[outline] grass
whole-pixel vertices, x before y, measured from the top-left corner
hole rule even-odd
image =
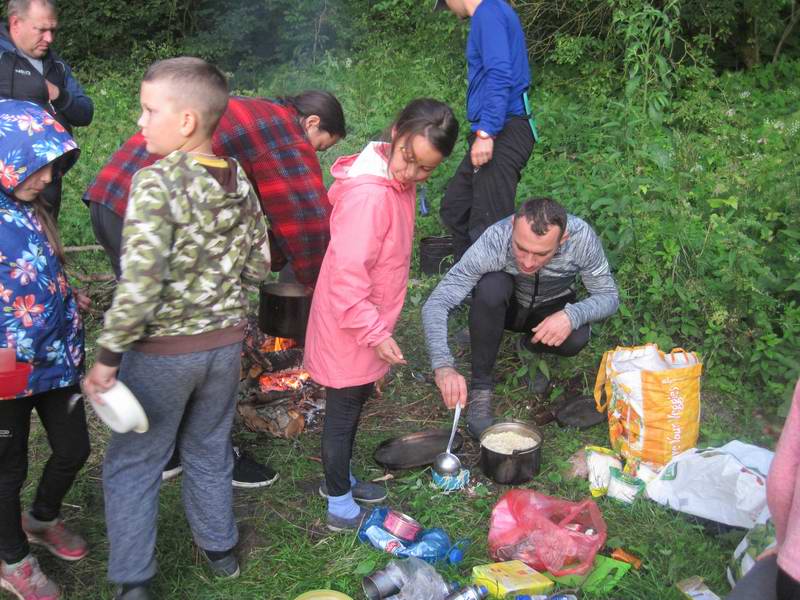
[[[291,600],[306,590],[331,587],[361,599],[360,577],[385,564],[390,557],[358,542],[353,535],[330,535],[324,528],[325,504],[315,491],[321,476],[319,430],[306,431],[296,440],[275,439],[237,429],[236,443],[279,470],[281,477],[269,490],[237,492],[234,500],[242,534],[243,574],[234,582],[212,581],[193,545],[180,503],[180,479],[163,485],[159,523],[157,597],[204,599],[246,599]],[[720,596],[728,592],[723,569],[742,533],[717,536],[677,514],[642,499],[629,508],[610,499],[597,500],[608,526],[609,543],[619,544],[644,559],[642,571],[631,571],[607,599],[680,599],[673,583],[690,575],[701,575]],[[276,70],[259,92],[268,95],[316,85],[333,88],[345,103],[351,134],[341,145],[323,155],[323,165],[328,167],[336,156],[359,150],[364,141],[381,131],[404,101],[417,95],[435,95],[463,107],[463,86],[449,84],[450,60],[420,62],[396,48],[384,62],[392,66],[375,79],[375,63],[345,67],[331,60],[308,74]],[[558,142],[535,154],[521,182],[520,195],[551,193],[581,207],[590,206],[583,183],[614,181],[615,171],[644,169],[651,156],[632,163],[611,143],[607,150],[597,151],[598,138],[605,143],[601,112],[582,115],[568,79],[543,86],[543,122],[565,129]],[[477,448],[469,443],[463,456],[474,477],[470,491],[445,496],[431,487],[428,470],[398,472],[390,483],[390,505],[414,516],[426,526],[443,527],[453,539],[468,539],[471,544],[463,564],[440,569],[446,578],[467,581],[471,566],[490,561],[485,540],[492,507],[507,488],[486,481],[476,466]],[[98,107],[92,127],[76,132],[84,155],[68,177],[60,227],[67,245],[94,244],[88,214],[79,196],[108,156],[135,129],[137,84],[132,75],[122,73],[87,86]],[[93,553],[80,563],[66,565],[37,551],[45,569],[65,588],[67,599],[110,599],[112,590],[105,580],[106,546],[100,469],[108,433],[91,413],[88,417],[95,451],[67,497],[64,514],[70,524],[87,535]],[[618,333],[624,329],[630,336],[647,335],[639,329],[660,317],[636,313],[638,306],[631,300],[628,313],[611,324],[596,326],[590,346],[574,359],[547,360],[557,389],[548,399],[531,398],[521,382],[520,360],[507,339],[499,357],[498,414],[524,420],[542,404],[557,400],[562,393],[591,392],[601,352],[625,340]],[[370,459],[374,447],[387,437],[431,427],[449,428],[449,417],[433,387],[415,382],[401,369],[379,399],[368,403],[358,436],[356,454],[357,474],[372,478],[384,474]],[[565,478],[568,457],[587,444],[608,445],[607,429],[603,426],[582,433],[546,425],[542,473],[526,487],[574,501],[589,496],[588,483]],[[717,444],[736,438],[770,447],[775,440],[763,427],[771,417],[738,418],[756,402],[706,386],[700,444]],[[419,277],[416,260],[397,338],[415,370],[425,370],[427,363],[418,311],[437,279]],[[45,434],[36,426],[32,434],[31,471],[23,496],[29,502],[48,452]],[[89,359],[112,288],[106,283],[90,283],[97,309],[87,318]],[[101,252],[75,255],[70,266],[72,274],[111,272]],[[434,210],[448,177],[461,157],[458,152],[434,176],[427,186]],[[418,236],[441,231],[434,216],[419,219]],[[464,312],[450,320],[453,329],[464,325]],[[760,125],[754,120],[744,125],[752,138]],[[713,379],[724,366],[711,363],[709,378]],[[630,133],[622,128],[612,134],[621,137]],[[589,600],[607,597],[585,595]]]
[[[212,599],[253,599],[290,600],[310,589],[333,588],[360,599],[360,578],[385,564],[390,557],[360,542],[351,534],[331,534],[324,528],[325,502],[316,494],[321,475],[319,430],[309,431],[294,440],[273,439],[239,429],[235,441],[259,459],[268,462],[280,471],[281,478],[269,489],[235,492],[235,506],[241,533],[244,564],[242,577],[234,582],[212,581],[191,541],[180,500],[180,478],[163,485],[159,523],[157,597]],[[584,598],[649,599],[680,599],[673,582],[694,574],[704,576],[712,589],[725,594],[724,567],[740,535],[712,536],[700,526],[645,499],[629,507],[605,498],[597,500],[608,527],[609,544],[620,545],[644,559],[642,571],[631,571],[610,596],[588,595]],[[506,488],[484,478],[477,466],[477,446],[469,441],[462,455],[473,476],[471,489],[447,496],[432,487],[429,470],[398,471],[389,483],[391,506],[414,516],[427,527],[443,527],[453,539],[469,539],[470,547],[463,564],[439,569],[446,578],[466,582],[472,566],[489,562],[486,538],[492,508]],[[87,535],[93,552],[82,562],[66,565],[39,552],[44,568],[65,587],[68,599],[111,598],[111,591],[104,578],[107,547],[104,532],[101,474],[102,450],[109,434],[92,413],[89,418],[94,447],[92,457],[67,498],[64,513],[70,524]],[[416,383],[402,369],[384,390],[383,397],[367,403],[356,443],[356,473],[371,479],[384,474],[370,459],[374,447],[387,437],[432,427],[448,428],[450,419],[432,386]],[[587,444],[607,445],[607,428],[602,425],[584,432],[546,425],[541,474],[524,487],[576,501],[588,497],[588,483],[566,478],[569,456]],[[503,348],[505,384],[499,396],[499,411],[507,417],[527,419],[538,402],[513,381],[511,343]],[[399,341],[414,365],[423,365],[419,313],[409,302],[401,319]],[[36,427],[33,439],[32,473],[24,494],[29,499],[48,450],[43,433]],[[580,372],[574,364],[554,369],[554,379],[568,387]],[[716,424],[704,425],[701,443],[714,435]]]

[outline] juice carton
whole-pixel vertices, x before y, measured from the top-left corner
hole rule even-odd
[[[521,561],[516,560],[483,565],[473,567],[473,583],[485,586],[492,598],[502,598],[511,597],[515,594],[528,594],[533,595],[545,593],[554,587],[554,583]]]

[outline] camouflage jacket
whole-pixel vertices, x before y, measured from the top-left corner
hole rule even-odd
[[[123,230],[122,274],[98,344],[101,348],[100,361],[106,364],[115,364],[104,357],[125,352],[137,341],[151,337],[196,335],[236,326],[245,316],[248,305],[245,284],[256,285],[268,276],[270,265],[267,227],[256,196],[243,170],[234,159],[228,159],[235,170],[235,191],[227,193],[207,170],[189,155],[176,151],[152,165],[137,172],[134,177]]]

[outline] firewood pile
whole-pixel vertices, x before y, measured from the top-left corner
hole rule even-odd
[[[238,411],[245,426],[252,431],[269,433],[275,437],[292,438],[306,430],[320,426],[325,406],[325,389],[311,380],[307,371],[302,368],[303,350],[291,340],[269,336],[260,331],[255,318],[249,318],[246,330],[242,361],[242,381]]]

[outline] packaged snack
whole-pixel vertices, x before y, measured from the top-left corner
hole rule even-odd
[[[681,581],[676,584],[676,587],[683,593],[685,597],[691,600],[720,600],[719,596],[711,591],[704,582],[702,578],[698,576],[695,576]]]
[[[644,482],[637,478],[622,472],[619,468],[612,467],[610,470],[610,480],[607,491],[608,496],[628,504],[632,504],[636,497],[645,487]]]
[[[613,467],[622,470],[622,464],[617,455],[612,451],[605,448],[594,446],[586,446],[585,451],[589,476],[590,490],[593,497],[599,497],[605,495],[607,492],[611,476],[609,470]]]
[[[519,560],[514,560],[477,566],[473,567],[473,582],[487,588],[492,598],[503,598],[511,597],[515,594],[526,594],[533,595],[548,592],[555,584],[540,573]]]

